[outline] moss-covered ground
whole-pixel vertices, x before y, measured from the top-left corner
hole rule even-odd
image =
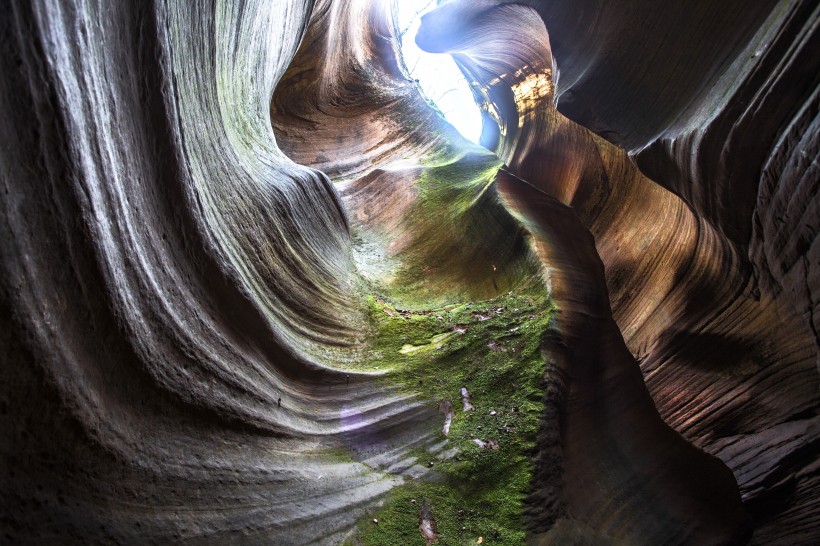
[[[520,279],[539,272],[539,265],[533,259],[523,230],[501,203],[493,182],[502,163],[485,149],[484,153],[452,151],[427,158],[416,183],[417,195],[412,210],[403,220],[402,237],[408,241],[398,257],[400,265],[389,288],[391,297],[397,301],[414,302],[420,298],[440,301],[457,298],[486,298],[510,290]]]
[[[423,450],[415,454],[422,465],[434,464],[432,473],[394,489],[381,506],[361,520],[358,532],[348,543],[379,546],[427,544],[419,530],[419,512],[424,499],[429,498],[442,545],[469,544],[523,544],[524,538],[522,508],[532,474],[531,459],[542,410],[544,360],[540,352],[540,340],[554,310],[542,284],[535,279],[496,299],[432,309],[405,311],[392,306],[386,296],[368,296],[369,313],[376,335],[361,369],[391,369],[384,381],[404,387],[436,405],[442,400],[451,400],[455,412],[445,451],[457,448],[457,453],[445,461]],[[470,390],[474,411],[462,411],[461,387]],[[473,439],[497,442],[497,449],[480,447]],[[440,431],[445,416],[431,425]]]

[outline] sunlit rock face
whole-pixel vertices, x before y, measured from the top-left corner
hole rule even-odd
[[[466,141],[436,115],[401,69],[389,3],[371,0],[170,3],[20,1],[0,17],[2,185],[2,448],[2,537],[8,543],[340,543],[355,530],[356,520],[407,477],[407,453],[442,441],[430,428],[437,406],[370,375],[346,371],[370,336],[361,302],[361,283],[382,282],[404,299],[493,298],[526,279],[543,279],[560,312],[543,339],[547,392],[526,523],[532,543],[810,544],[819,542],[818,303],[818,8],[814,2],[683,2],[575,0],[447,2],[423,19],[417,42],[426,50],[452,54],[471,82],[486,118],[481,148]]]

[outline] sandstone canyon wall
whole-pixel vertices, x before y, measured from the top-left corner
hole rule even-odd
[[[413,454],[444,450],[437,404],[391,380],[392,374],[355,371],[373,337],[364,292],[378,283],[401,305],[487,300],[536,283],[558,310],[540,338],[545,370],[541,422],[524,516],[528,540],[535,544],[811,544],[820,541],[818,387],[820,308],[818,101],[820,8],[812,1],[451,1],[424,16],[417,40],[422,49],[454,55],[484,112],[483,147],[467,142],[429,106],[403,67],[390,3],[377,0],[128,2],[34,0],[10,2],[0,17],[0,173],[2,177],[2,376],[0,382],[2,541],[13,543],[357,543],[357,523],[393,490],[427,475]]]

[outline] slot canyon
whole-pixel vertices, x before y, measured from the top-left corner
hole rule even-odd
[[[397,0],[7,0],[0,9],[1,369],[0,376],[0,544],[27,544],[668,545],[820,545],[820,4],[815,0],[460,0],[421,2],[415,42],[421,50],[454,60],[481,114],[480,143],[462,137],[423,91],[403,58]]]

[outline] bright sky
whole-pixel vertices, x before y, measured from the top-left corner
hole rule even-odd
[[[453,126],[467,139],[477,143],[480,137],[482,125],[481,113],[473,98],[468,83],[450,55],[427,53],[419,48],[414,41],[420,22],[421,15],[436,8],[436,0],[399,0],[395,2],[398,10],[399,30],[408,29],[402,37],[402,50],[405,62],[412,78],[418,79],[424,94],[436,104],[447,120]]]

